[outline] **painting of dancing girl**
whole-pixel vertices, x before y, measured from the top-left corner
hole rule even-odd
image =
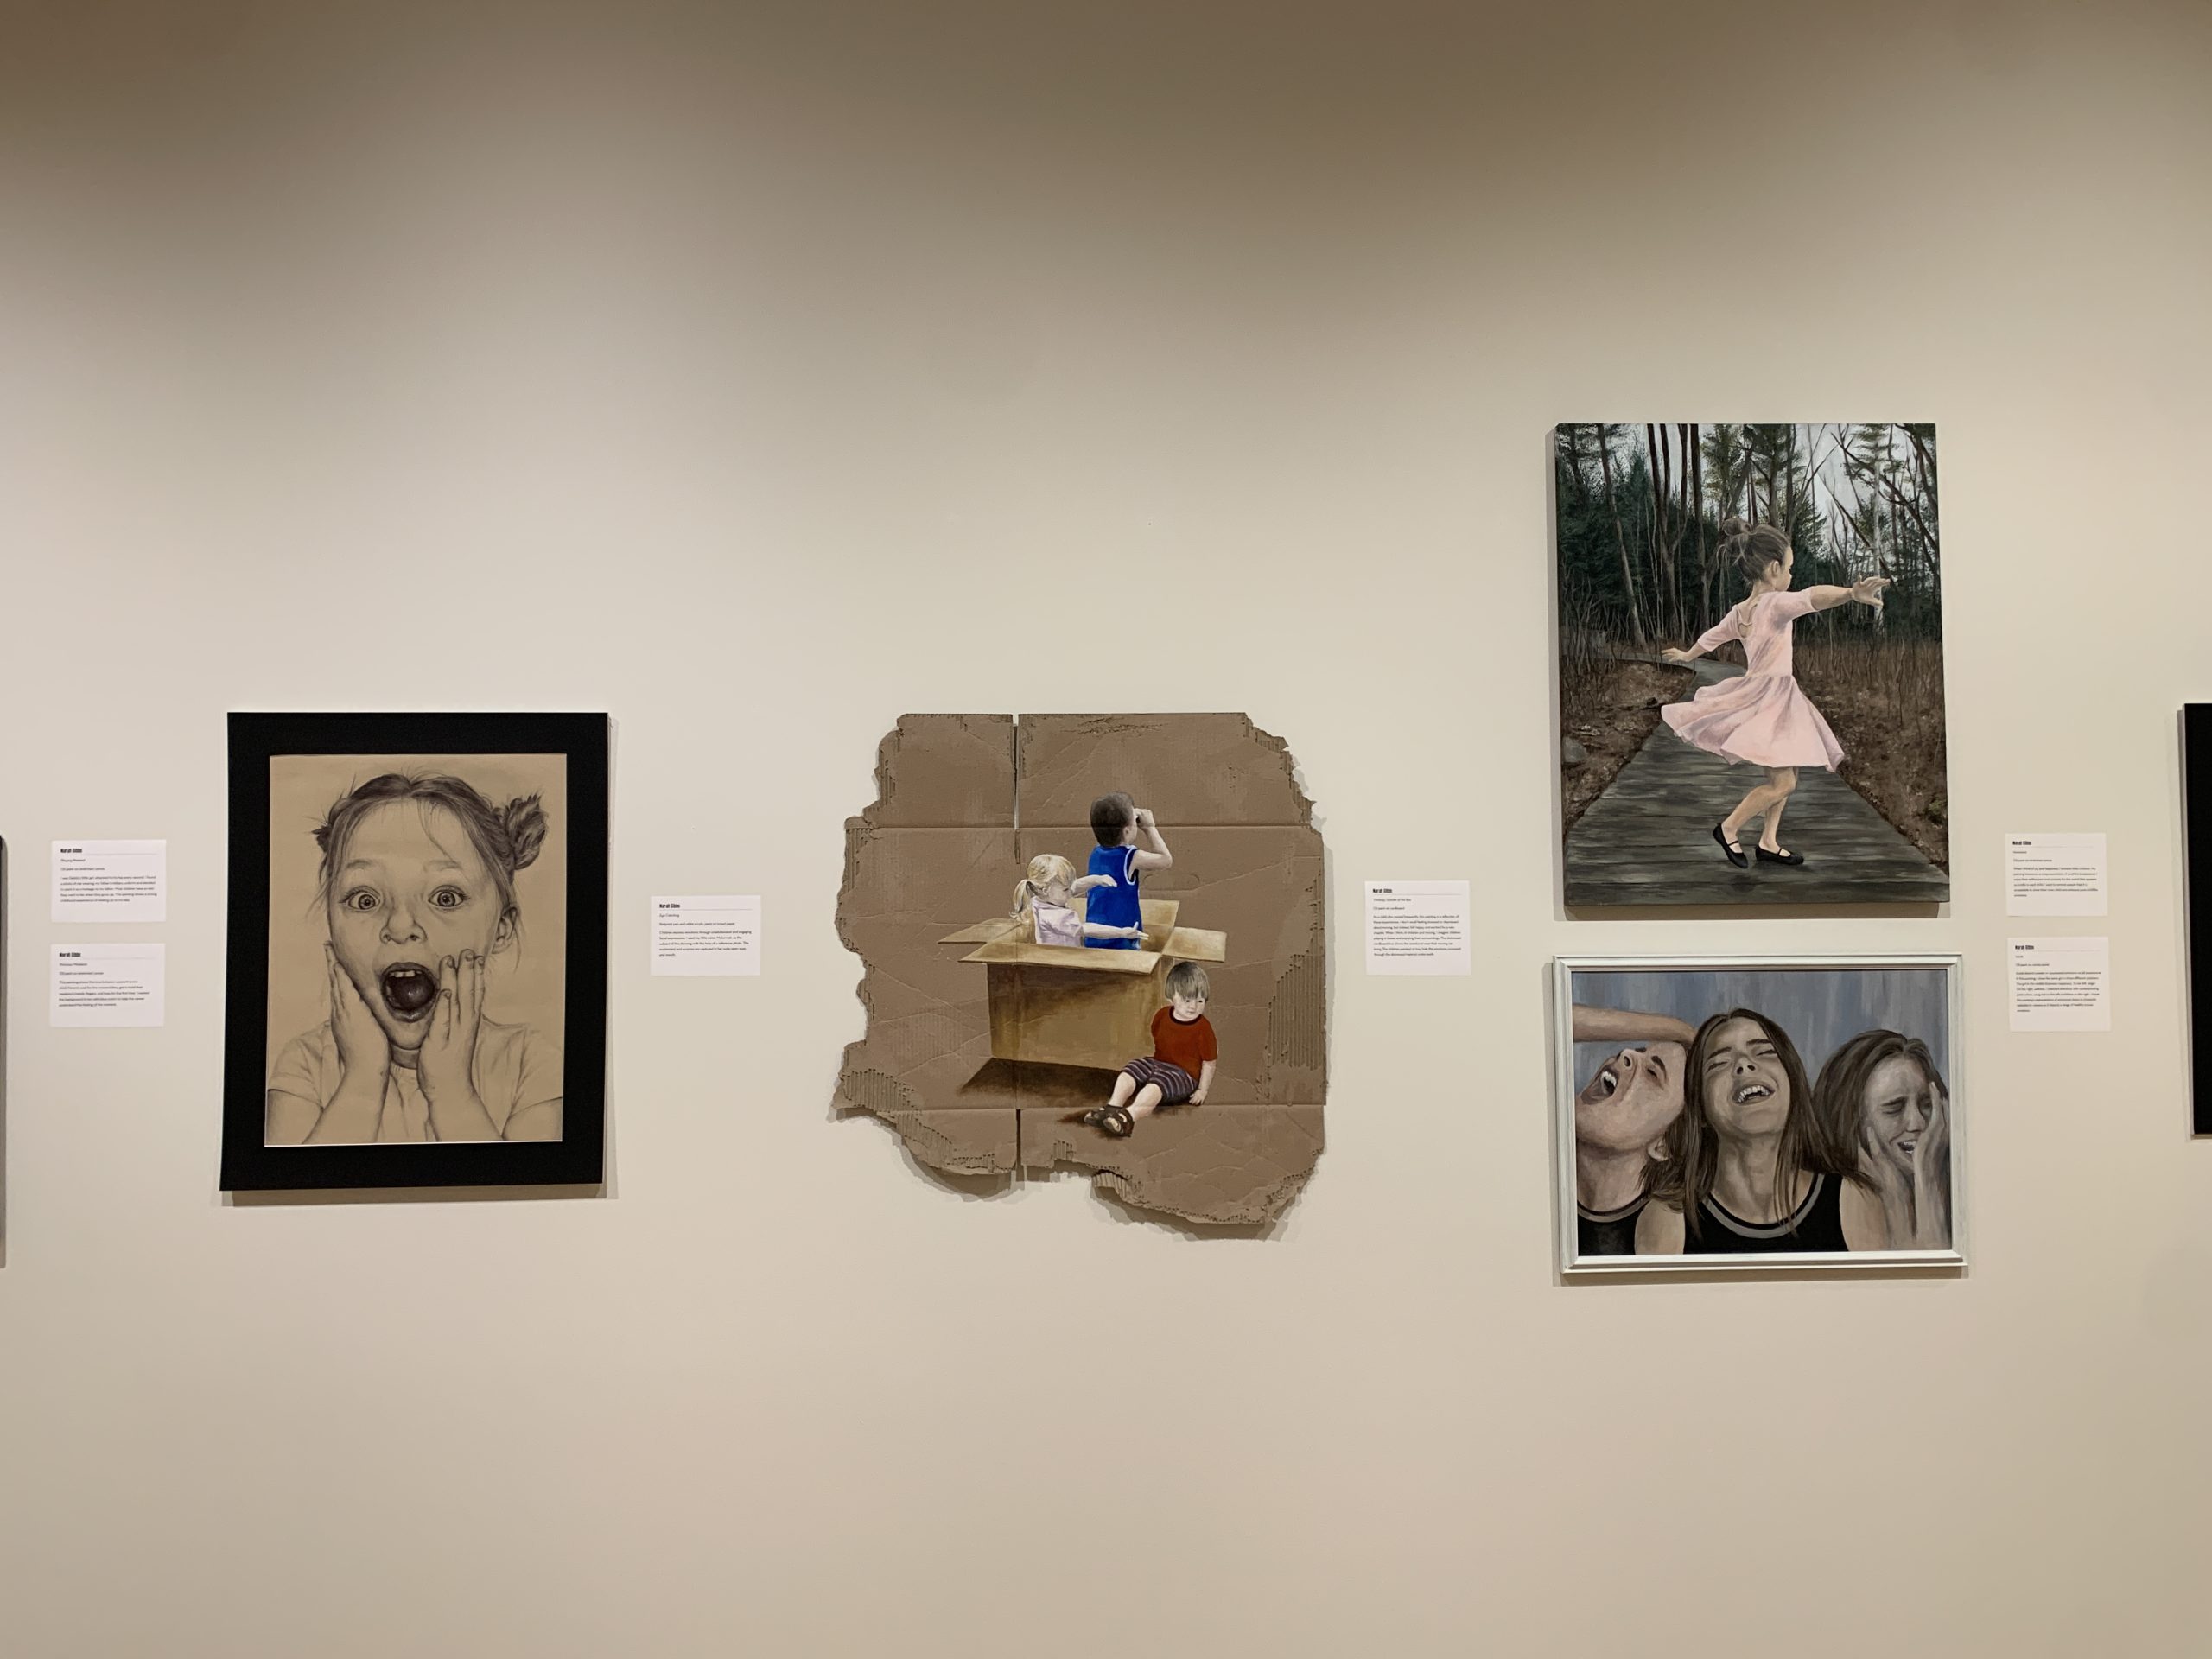
[[[1841,904],[1933,906],[1948,899],[1948,816],[1935,429],[1910,424],[1705,425],[1561,424],[1554,434],[1563,893],[1567,907]]]

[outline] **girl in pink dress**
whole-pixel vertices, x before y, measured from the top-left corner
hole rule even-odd
[[[1669,647],[1662,656],[1671,664],[1686,664],[1730,639],[1742,641],[1748,658],[1745,674],[1700,688],[1689,701],[1663,707],[1661,715],[1681,739],[1732,763],[1742,760],[1765,768],[1766,782],[1751,790],[1712,832],[1731,865],[1745,868],[1751,861],[1737,840],[1745,822],[1763,817],[1763,830],[1755,851],[1758,861],[1797,867],[1805,861],[1779,844],[1778,826],[1802,765],[1834,771],[1845,755],[1829,726],[1793,678],[1793,628],[1798,617],[1854,601],[1880,609],[1887,577],[1866,577],[1849,588],[1827,585],[1790,592],[1795,553],[1783,533],[1770,524],[1750,527],[1733,518],[1723,525],[1722,555],[1732,558],[1751,584],[1751,593],[1686,651]]]

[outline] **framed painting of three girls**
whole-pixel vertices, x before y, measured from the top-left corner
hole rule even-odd
[[[1560,959],[1555,965],[1554,999],[1560,1267],[1567,1274],[1692,1268],[1961,1267],[1964,1135],[1958,1094],[1959,963],[1955,956],[1910,954],[1883,957]]]

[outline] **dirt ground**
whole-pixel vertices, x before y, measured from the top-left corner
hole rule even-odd
[[[1695,683],[1691,671],[1643,661],[1602,661],[1581,666],[1562,687],[1562,736],[1580,745],[1588,757],[1580,765],[1562,767],[1562,830],[1570,829],[1643,743],[1660,720],[1659,707],[1688,696]]]
[[[1931,682],[1924,674],[1869,688],[1847,670],[1832,672],[1820,651],[1800,651],[1795,668],[1801,687],[1826,717],[1847,753],[1840,775],[1935,865],[1948,869],[1945,729],[1939,659]]]

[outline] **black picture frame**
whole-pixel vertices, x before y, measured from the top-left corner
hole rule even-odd
[[[2212,1135],[2212,703],[2190,703],[2183,709],[2183,767],[2185,855],[2185,911],[2193,1128],[2196,1135]]]
[[[605,713],[232,713],[229,717],[229,879],[224,1118],[220,1186],[230,1192],[513,1185],[595,1186],[603,1182],[608,880],[609,721]],[[271,761],[275,757],[394,753],[562,755],[566,760],[567,846],[562,1136],[558,1141],[276,1146],[266,1145]]]

